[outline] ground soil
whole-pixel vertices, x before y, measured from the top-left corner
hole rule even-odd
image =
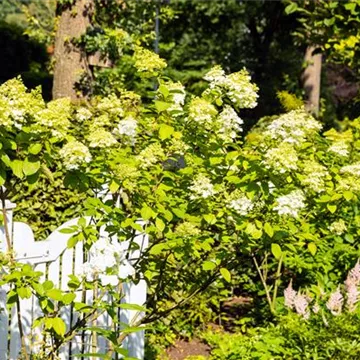
[[[233,325],[233,321],[245,314],[252,306],[252,298],[247,296],[235,296],[223,302],[221,312],[227,320],[226,321],[222,321],[221,326],[218,324],[207,324],[208,327],[214,329],[219,329],[221,328],[226,331],[230,331]],[[201,356],[209,357],[211,349],[208,345],[195,338],[189,341],[181,339],[177,340],[174,346],[171,347],[166,350],[166,360],[183,360],[190,356],[203,355]]]
[[[190,341],[178,340],[172,348],[167,349],[167,355],[170,360],[184,360],[188,356],[202,355],[206,357],[210,355],[210,347],[202,342],[198,339],[194,339]]]

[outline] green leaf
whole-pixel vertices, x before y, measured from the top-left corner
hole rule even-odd
[[[332,213],[335,213],[337,208],[337,206],[335,205],[327,204],[327,206],[328,210]]]
[[[203,270],[208,271],[210,271],[216,268],[216,264],[214,262],[210,261],[205,261],[202,265]]]
[[[78,231],[78,228],[76,227],[70,227],[68,228],[64,228],[59,230],[60,233],[67,234],[72,234]]]
[[[65,305],[69,305],[70,304],[75,300],[76,296],[76,294],[72,293],[68,293],[64,295],[62,301]]]
[[[4,184],[6,180],[6,171],[2,168],[0,168],[0,186],[4,185]]]
[[[159,243],[161,244],[157,244],[152,247],[151,246],[150,253],[150,254],[155,255],[157,255],[161,253],[166,247],[167,249],[167,245],[163,243]]]
[[[334,24],[335,22],[335,17],[331,18],[327,18],[323,20],[325,21],[323,21],[326,26],[330,26]]]
[[[280,245],[278,244],[275,243],[271,244],[271,251],[275,258],[278,260],[280,259],[282,255],[282,251]]]
[[[32,294],[30,288],[28,287],[20,287],[16,289],[17,293],[18,294],[20,298],[24,299],[24,298],[28,299],[30,298]]]
[[[23,162],[19,160],[13,160],[10,165],[14,175],[19,178],[23,178]]]
[[[63,295],[61,290],[57,289],[49,289],[46,294],[50,298],[57,301],[62,301],[63,299]]]
[[[8,155],[4,153],[1,156],[1,160],[7,167],[11,167],[11,161]]]
[[[298,8],[298,4],[296,2],[292,2],[292,3],[287,6],[286,5],[285,12],[288,15],[295,12]]]
[[[42,145],[38,143],[36,144],[34,144],[30,146],[28,150],[30,154],[37,155],[42,149]]]
[[[223,104],[223,102],[221,98],[217,98],[215,101],[216,105],[218,106],[222,106]]]
[[[251,236],[255,239],[259,239],[261,238],[263,234],[262,230],[258,229],[255,229],[251,234]]]
[[[48,280],[44,282],[43,285],[44,290],[49,290],[53,288],[54,286],[53,282],[49,280]]]
[[[171,106],[172,106],[172,103],[168,103],[163,101],[155,101],[155,107],[158,113],[160,113],[166,110]]]
[[[161,124],[160,127],[159,131],[159,135],[161,140],[164,140],[170,137],[174,132],[174,128],[171,126],[165,124]]]
[[[264,228],[265,233],[271,238],[273,237],[274,233],[274,231],[272,227],[269,223],[265,223],[263,228]]]
[[[220,268],[220,272],[223,277],[226,281],[230,283],[231,281],[231,273],[225,268]]]
[[[354,194],[350,191],[344,191],[343,196],[345,199],[345,200],[349,201],[353,198]]]
[[[24,175],[29,176],[35,174],[40,168],[40,161],[30,161],[28,160],[30,159],[26,158],[23,164],[23,171]]]
[[[52,319],[52,327],[55,332],[60,336],[64,336],[64,335],[66,331],[66,326],[64,322],[61,318],[57,317],[56,317]]]
[[[154,211],[149,207],[146,204],[141,210],[141,216],[143,220],[148,220],[155,215]]]
[[[77,223],[78,226],[82,227],[86,227],[86,219],[82,217],[82,218],[79,219]]]
[[[180,209],[178,209],[174,208],[173,210],[172,208],[172,211],[175,215],[181,219],[185,217],[186,212]]]
[[[158,217],[159,218],[156,218],[155,224],[158,231],[159,229],[160,233],[161,231],[162,233],[165,228],[165,224],[162,219]]]
[[[162,85],[159,86],[158,91],[165,97],[163,98],[167,98],[169,94],[169,91],[167,87],[162,84]]]
[[[211,225],[216,223],[216,219],[215,215],[211,214],[206,214],[203,216],[206,222],[210,224],[211,224]]]
[[[99,358],[101,359],[110,360],[110,359],[109,355],[105,354],[97,353],[86,353],[82,354],[78,353],[80,354],[75,354],[71,355],[71,357],[76,358],[82,358],[80,359],[89,358]],[[130,360],[127,358],[123,360]]]
[[[110,192],[114,194],[115,193],[116,193],[120,186],[117,182],[113,181],[110,184],[109,188]]]
[[[313,255],[311,256],[315,256],[315,255],[317,251],[317,247],[315,243],[310,243],[308,244],[308,248],[309,252]]]
[[[139,311],[143,312],[146,311],[146,308],[137,304],[136,304],[123,303],[118,306],[122,309],[131,310]]]

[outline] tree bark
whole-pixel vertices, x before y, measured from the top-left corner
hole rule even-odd
[[[90,72],[86,54],[79,48],[72,43],[72,39],[78,38],[85,33],[87,28],[90,24],[90,17],[92,9],[92,0],[76,0],[73,5],[62,10],[57,29],[55,40],[55,45],[54,58],[55,62],[54,69],[53,96],[54,99],[65,97],[70,97],[73,102],[78,102],[83,98],[83,94],[76,89],[76,85],[83,76],[89,76]]]
[[[320,96],[321,73],[322,61],[322,53],[313,54],[317,47],[312,45],[307,47],[304,60],[305,60],[306,66],[302,76],[303,86],[305,91],[306,97],[306,109],[310,112],[317,116],[319,114]]]

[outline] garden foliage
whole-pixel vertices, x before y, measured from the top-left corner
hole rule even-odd
[[[65,294],[47,282],[40,283],[40,274],[27,265],[17,264],[9,242],[9,252],[1,260],[5,273],[1,275],[1,284],[10,283],[9,306],[15,306],[21,298],[28,298],[32,293],[39,298],[46,316],[35,323],[54,340],[42,356],[49,359],[75,332],[66,332],[64,323],[57,315],[61,306],[73,304],[84,317],[93,316],[99,308],[116,319],[113,308],[120,307],[121,295],[116,286],[123,281],[145,279],[150,286],[146,316],[135,326],[161,319],[222,278],[229,283],[234,279],[255,298],[265,299],[272,315],[279,314],[284,306],[278,299],[285,284],[292,278],[297,287],[316,283],[324,289],[335,288],[345,269],[349,269],[360,256],[355,240],[359,234],[358,196],[360,191],[360,161],[358,152],[360,133],[360,119],[354,120],[343,133],[332,129],[322,134],[322,124],[306,112],[298,101],[288,113],[262,119],[244,139],[242,135],[241,109],[252,109],[257,106],[258,90],[245,69],[228,75],[220,66],[213,67],[203,78],[209,84],[200,96],[189,95],[181,83],[173,81],[162,75],[167,63],[157,55],[142,47],[123,31],[112,33],[119,53],[129,57],[138,77],[153,81],[154,89],[144,97],[120,87],[75,108],[66,98],[45,103],[38,89],[28,91],[18,77],[0,86],[0,170],[1,200],[15,195],[19,184],[34,187],[42,174],[52,181],[52,169],[65,169],[64,185],[84,194],[83,215],[93,217],[90,225],[83,219],[68,232],[74,233],[67,246],[72,247],[81,242],[97,261],[86,262],[83,277],[70,279],[74,291],[83,286],[90,289],[96,286],[111,292],[115,303],[109,304],[100,298],[90,311],[71,294]],[[121,247],[99,241],[99,230],[102,225],[121,241],[132,238],[135,232],[145,232],[151,237],[150,246],[143,252],[140,260],[131,266]],[[114,344],[107,355],[121,351],[120,346],[126,334],[110,330],[103,334]],[[284,326],[289,337],[302,335],[300,324],[288,329]],[[111,200],[103,201],[94,195],[105,191],[111,194]],[[282,356],[295,356],[297,349],[281,349]],[[325,328],[317,333],[331,336]],[[283,334],[280,326],[274,330],[276,334]],[[276,335],[275,342],[283,341]]]

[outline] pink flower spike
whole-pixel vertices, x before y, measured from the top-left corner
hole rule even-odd
[[[358,260],[353,269],[350,270],[348,274],[346,282],[351,280],[356,285],[358,286],[360,283],[360,261]]]
[[[341,314],[343,305],[344,299],[340,291],[340,287],[338,287],[336,291],[332,293],[331,294],[329,299],[326,304],[326,306],[334,316]]]
[[[294,306],[297,313],[307,319],[310,317],[310,313],[308,309],[309,302],[308,301],[307,297],[299,293],[295,296],[294,302]]]
[[[284,302],[285,306],[291,309],[295,308],[294,307],[294,301],[297,294],[297,293],[292,287],[292,280],[291,280],[288,286],[284,291]]]
[[[359,292],[357,284],[354,282],[348,280],[350,279],[347,279],[345,283],[346,283],[346,289],[347,301],[346,303],[349,310],[349,312],[353,312],[356,308],[356,304],[358,301],[359,296]]]

